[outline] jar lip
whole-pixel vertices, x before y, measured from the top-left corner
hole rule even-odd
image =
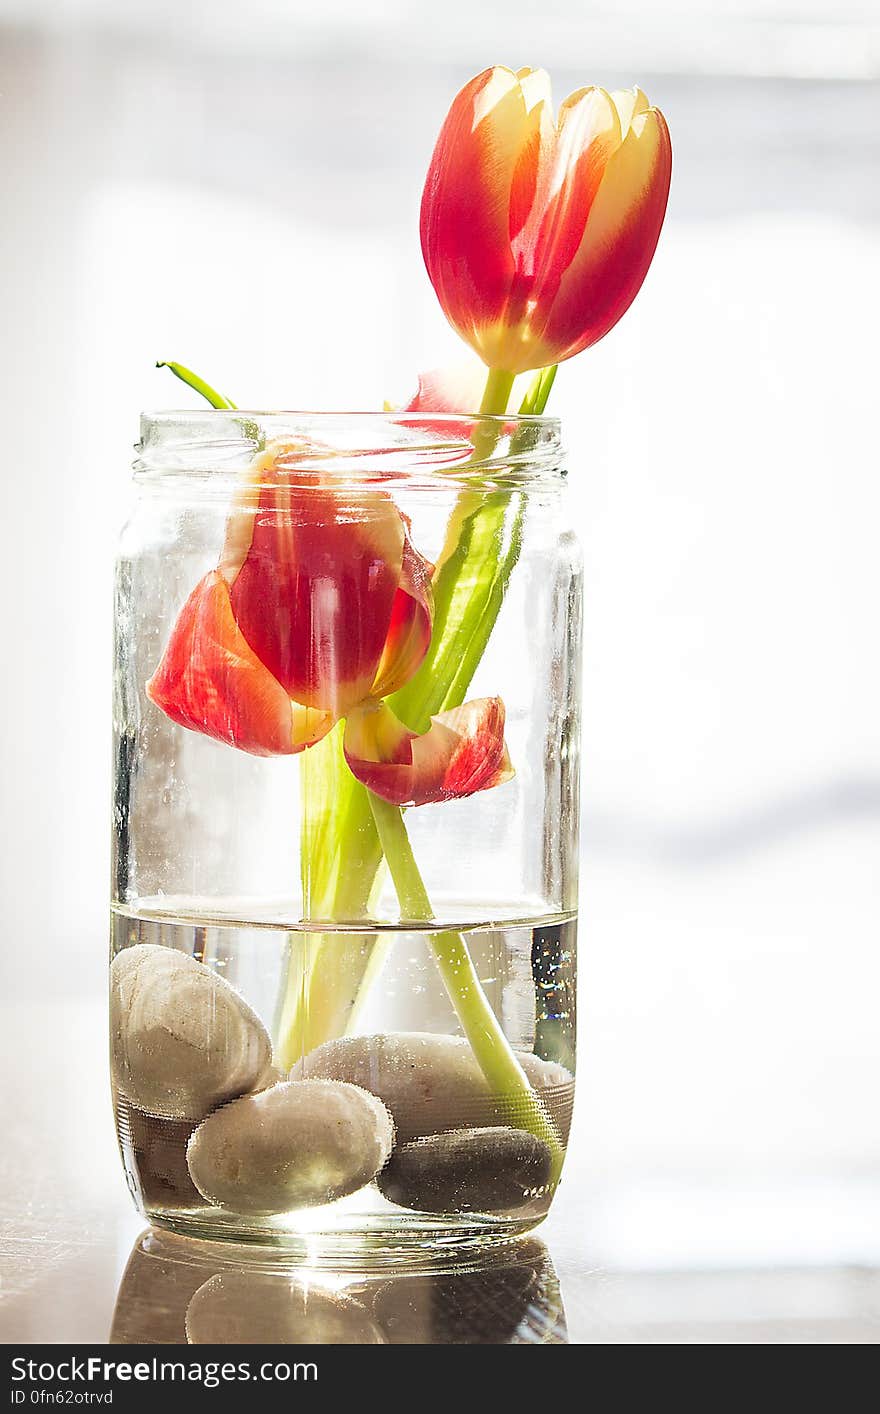
[[[451,482],[473,485],[557,483],[564,474],[560,422],[556,417],[408,411],[300,411],[209,408],[147,411],[141,415],[134,471],[137,480],[181,479],[219,490],[253,464],[255,456],[271,445],[290,449],[282,464],[291,478],[301,474],[307,486],[317,473],[349,482],[377,480],[448,486]]]
[[[384,422],[405,424],[417,421],[456,424],[464,420],[482,421],[505,424],[537,424],[552,428],[561,426],[561,419],[547,414],[522,415],[517,413],[491,414],[482,413],[478,410],[459,410],[444,412],[429,410],[383,409],[345,409],[227,408],[176,408],[144,409],[140,415],[142,427],[145,422],[163,423],[167,421],[214,421],[230,418],[273,419],[284,418],[324,425],[342,421],[356,423]]]

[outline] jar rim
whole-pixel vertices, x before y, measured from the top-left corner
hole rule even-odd
[[[558,425],[561,421],[558,417],[544,413],[526,415],[518,413],[489,414],[474,410],[459,409],[443,412],[431,410],[387,409],[324,409],[271,407],[254,408],[240,407],[231,408],[149,408],[142,410],[140,419],[159,422],[169,419],[198,421],[222,419],[228,417],[273,418],[295,418],[323,423],[334,420],[406,422],[416,420],[454,423],[465,419],[482,420],[504,423],[536,423],[546,425]]]
[[[218,490],[252,466],[256,455],[274,444],[290,449],[283,463],[289,477],[302,473],[306,486],[317,473],[347,482],[376,480],[448,486],[452,481],[471,486],[556,484],[564,474],[560,421],[557,417],[483,414],[461,412],[260,410],[207,408],[142,412],[133,470],[137,481],[180,479]]]

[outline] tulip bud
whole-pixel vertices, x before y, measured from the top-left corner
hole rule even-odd
[[[494,67],[475,77],[456,97],[440,133],[427,176],[421,207],[421,240],[427,270],[448,320],[490,368],[518,373],[559,363],[601,339],[625,313],[641,286],[653,256],[665,214],[671,174],[671,145],[664,117],[638,89],[610,94],[599,88],[584,88],[566,98],[554,120],[548,75],[542,72]]]

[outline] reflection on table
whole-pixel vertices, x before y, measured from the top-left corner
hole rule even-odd
[[[279,1253],[189,1240],[149,1230],[136,1241],[118,1291],[110,1339],[112,1344],[568,1344],[560,1286],[546,1246],[531,1237],[466,1266],[422,1270],[387,1268],[345,1273],[294,1266]]]

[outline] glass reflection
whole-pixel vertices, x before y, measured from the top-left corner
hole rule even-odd
[[[286,1264],[276,1251],[247,1251],[148,1231],[136,1241],[120,1285],[110,1335],[111,1344],[503,1344],[568,1343],[560,1286],[545,1244],[532,1237],[465,1267],[413,1271],[412,1267],[343,1273]]]

